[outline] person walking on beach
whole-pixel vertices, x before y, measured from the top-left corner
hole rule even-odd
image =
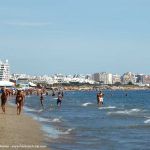
[[[103,102],[104,93],[103,95],[102,91],[100,91],[97,95],[97,104],[100,106],[102,106]]]
[[[16,97],[17,111],[17,115],[20,115],[23,105],[24,101],[24,96],[21,91],[22,90],[18,90]]]
[[[41,93],[40,98],[41,105],[44,110],[43,99],[44,101],[43,93]]]
[[[7,101],[8,94],[5,88],[2,88],[1,90],[2,94],[1,95],[1,105],[3,113],[5,114],[5,105]]]
[[[60,107],[62,102],[63,96],[64,95],[60,92],[58,92],[57,105],[59,107]]]
[[[55,93],[53,89],[52,92],[52,96],[55,96]]]

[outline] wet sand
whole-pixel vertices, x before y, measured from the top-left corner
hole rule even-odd
[[[23,149],[30,150],[34,149],[43,150],[47,150],[49,149],[45,143],[42,142],[46,139],[46,138],[43,133],[40,129],[40,124],[31,118],[27,116],[22,113],[21,115],[16,115],[16,108],[11,106],[8,106],[7,104],[6,110],[6,114],[3,114],[1,108],[0,109],[0,150],[11,149]]]

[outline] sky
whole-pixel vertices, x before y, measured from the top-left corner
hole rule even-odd
[[[129,71],[137,73],[144,73],[149,74],[150,72],[149,65],[150,67],[150,0],[4,0],[0,0],[0,59],[3,60],[8,59],[10,65],[11,73],[24,73],[33,75],[56,74],[54,73],[71,74],[78,73],[85,74],[98,72],[123,73]]]

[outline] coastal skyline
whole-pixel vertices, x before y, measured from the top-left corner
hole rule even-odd
[[[56,0],[58,1],[51,0],[39,1],[33,0],[20,1],[18,0],[7,0],[5,1],[1,1],[0,10],[0,51],[2,60],[8,59],[11,67],[11,72],[13,73],[42,74],[49,74],[60,73],[67,74],[82,73],[84,74],[104,71],[105,72],[117,73],[121,74],[128,71],[148,74],[150,73],[148,67],[150,64],[149,60],[150,56],[149,48],[150,48],[149,42],[150,34],[149,25],[150,21],[149,17],[150,9],[149,10],[150,1],[146,0],[141,1],[139,0],[131,0],[133,1],[125,0],[121,1],[117,0],[112,1],[110,0],[105,1],[97,0],[92,1],[90,0],[75,1],[71,0]]]

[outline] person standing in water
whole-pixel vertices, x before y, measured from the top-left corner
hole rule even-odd
[[[22,90],[18,90],[16,97],[17,111],[17,115],[20,115],[24,102],[24,96],[22,92],[20,91]]]
[[[43,93],[41,93],[40,98],[41,105],[44,110],[43,99],[44,101]]]
[[[1,90],[2,94],[1,95],[1,105],[3,113],[5,114],[5,105],[7,101],[8,94],[5,88],[2,88]]]
[[[58,93],[57,106],[60,107],[62,102],[63,96],[64,95],[60,92],[58,92]]]
[[[102,106],[103,102],[104,93],[103,95],[102,91],[100,91],[97,95],[97,104],[100,106]]]
[[[52,92],[52,96],[55,96],[55,93],[53,89]]]

